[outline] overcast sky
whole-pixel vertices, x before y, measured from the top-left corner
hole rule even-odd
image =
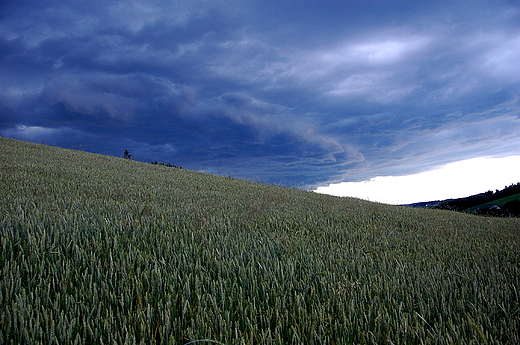
[[[517,0],[419,1],[337,1],[195,1],[138,1],[5,0],[0,3],[0,136],[118,156],[127,148],[136,160],[166,162],[187,168],[266,182],[311,189],[331,183],[369,180],[377,176],[409,175],[430,170],[448,163],[483,156],[503,157],[520,154],[520,4]]]

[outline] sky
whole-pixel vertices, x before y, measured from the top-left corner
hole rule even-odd
[[[485,157],[496,159],[520,155],[520,3],[516,0],[410,1],[406,0],[300,1],[192,0],[188,1],[132,0],[119,1],[5,0],[0,3],[0,136],[121,157],[127,148],[135,160],[165,162],[185,168],[250,180],[313,190],[327,185],[329,194],[338,194],[345,184],[442,170],[447,164]]]
[[[520,155],[499,158],[489,157],[479,157],[447,164],[436,169],[416,174],[401,176],[378,176],[366,181],[356,182],[345,182],[317,188],[316,192],[340,196],[348,196],[387,204],[404,205],[421,202],[461,198],[489,191],[501,190],[510,185],[518,183],[518,167],[520,167]]]

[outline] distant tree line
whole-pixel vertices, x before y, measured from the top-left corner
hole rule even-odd
[[[171,164],[167,162],[166,163],[154,161],[150,163],[150,164],[166,166],[167,167],[177,168],[182,169],[182,167],[174,165]]]
[[[170,167],[182,169],[182,167],[174,165],[170,164],[172,163],[165,162],[167,163],[154,161],[150,163],[150,164],[166,166],[166,167]],[[128,150],[129,149],[125,149],[123,156],[123,158],[132,160],[132,156]]]
[[[463,198],[449,200],[439,205],[433,207],[431,208],[458,211],[462,211],[476,206],[493,202],[493,201],[520,193],[520,183],[513,184],[501,190],[489,191]],[[520,201],[514,200],[504,204],[502,207],[494,207],[477,210],[477,213],[482,215],[499,216],[520,216],[520,212],[519,207]]]
[[[495,205],[488,208],[482,208],[477,210],[475,214],[484,216],[505,217],[520,217],[520,200],[513,200],[508,202],[507,202],[501,207]]]

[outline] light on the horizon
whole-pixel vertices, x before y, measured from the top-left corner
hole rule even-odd
[[[317,188],[316,192],[338,196],[349,196],[389,204],[405,204],[464,197],[491,190],[502,189],[510,184],[520,182],[520,156],[511,156],[500,158],[482,157],[451,163],[434,170],[412,175],[402,176],[378,176],[368,181],[356,182],[345,182]]]

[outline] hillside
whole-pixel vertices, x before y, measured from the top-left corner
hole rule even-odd
[[[0,276],[0,343],[62,344],[75,343],[136,343],[181,344],[208,338],[220,344],[298,344],[465,343],[519,344],[520,219],[480,217],[456,212],[393,206],[232,179],[186,170],[0,138]]]
[[[490,191],[462,198],[441,200],[415,203],[403,205],[404,206],[419,208],[427,208],[449,210],[462,212],[484,216],[503,217],[520,217],[520,183],[508,185],[503,189],[494,192]]]
[[[520,202],[518,202],[520,195],[520,181],[519,183],[508,186],[501,190],[494,191],[490,191],[462,198],[446,200],[438,205],[433,206],[433,208],[457,211],[461,211],[469,213],[479,213],[483,215],[498,216],[513,216],[520,217]],[[502,212],[495,212],[494,207],[499,206],[502,208]]]
[[[501,198],[463,210],[464,212],[477,214],[481,215],[498,216],[511,216],[520,217],[520,193]]]

